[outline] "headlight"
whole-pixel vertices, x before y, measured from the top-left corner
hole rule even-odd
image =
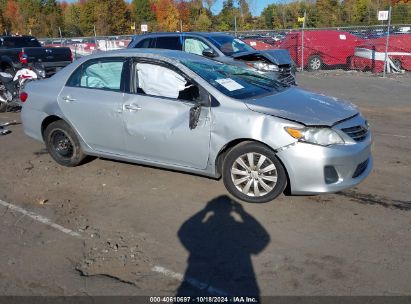
[[[272,71],[279,71],[279,67],[277,65],[266,63],[260,62],[256,62],[258,63],[254,63],[253,66],[256,69],[262,71],[267,71],[265,72]]]
[[[330,128],[312,127],[299,128],[285,127],[285,131],[291,136],[299,140],[300,141],[319,145],[326,146],[336,144],[343,144],[345,143],[339,134]]]

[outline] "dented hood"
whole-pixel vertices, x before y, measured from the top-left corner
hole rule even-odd
[[[260,56],[264,57],[271,62],[277,65],[281,65],[290,64],[292,63],[292,60],[288,51],[289,50],[285,50],[280,49],[276,50],[267,50],[243,52],[231,55],[234,59],[245,60],[251,60],[253,55],[254,56]]]
[[[352,103],[335,98],[292,87],[282,92],[273,95],[265,96],[260,98],[244,101],[249,109],[254,111],[279,117],[299,122],[305,125],[331,126],[340,121],[356,115],[359,111]]]

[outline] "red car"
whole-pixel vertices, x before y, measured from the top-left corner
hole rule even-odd
[[[352,57],[353,57],[356,46],[364,42],[364,40],[348,32],[333,30],[312,30],[304,32],[304,66],[310,70],[318,70],[325,66],[333,67],[340,66],[350,66]],[[293,33],[288,33],[284,40],[279,44],[279,48],[288,50],[292,58],[298,66],[302,66],[302,39],[301,32],[291,32]]]
[[[241,40],[243,41],[252,47],[257,50],[263,50],[274,49],[276,48],[272,45],[260,40],[251,38],[245,38]]]
[[[353,68],[365,71],[371,71],[375,73],[383,72],[386,44],[386,37],[382,37],[380,38],[367,40],[356,48],[352,63]],[[396,70],[404,70],[411,71],[411,34],[399,34],[397,35],[393,35],[389,37],[388,58],[387,71]]]

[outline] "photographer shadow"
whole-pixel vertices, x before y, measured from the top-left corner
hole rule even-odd
[[[244,210],[241,204],[234,201],[227,196],[221,196],[208,202],[205,208],[186,221],[178,231],[178,236],[182,244],[189,252],[188,264],[184,279],[177,292],[177,296],[246,296],[259,297],[260,291],[256,279],[250,255],[260,253],[267,245],[270,240],[268,233],[258,221]]]

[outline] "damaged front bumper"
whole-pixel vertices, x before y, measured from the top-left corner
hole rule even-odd
[[[278,151],[277,155],[286,167],[288,174],[290,183],[291,193],[297,195],[316,194],[333,192],[337,192],[354,186],[360,183],[368,176],[372,169],[373,165],[373,159],[371,153],[371,134],[365,141],[360,143],[345,145],[322,146],[299,142]]]

